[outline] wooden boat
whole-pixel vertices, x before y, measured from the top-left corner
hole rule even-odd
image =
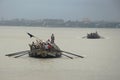
[[[94,33],[87,34],[87,38],[90,39],[97,39],[101,38],[99,34],[96,32]]]
[[[30,57],[45,58],[57,58],[62,56],[62,55],[67,57],[71,59],[73,59],[73,57],[66,55],[67,54],[79,57],[81,58],[85,58],[84,57],[73,53],[61,50],[60,49],[55,43],[54,40],[54,36],[52,33],[51,40],[52,41],[49,40],[45,42],[44,42],[35,36],[29,33],[27,33],[30,37],[30,38],[34,37],[32,38],[36,38],[36,42],[31,42],[33,43],[29,44],[30,50],[27,50],[13,53],[7,54],[5,55],[10,57],[13,56],[15,58],[17,58],[27,54],[29,54]],[[63,52],[66,53],[66,54],[63,54]]]

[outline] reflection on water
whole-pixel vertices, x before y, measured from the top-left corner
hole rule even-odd
[[[0,79],[3,80],[22,80],[20,79],[27,80],[57,80],[86,80],[119,80],[120,69],[120,65],[119,60],[120,54],[119,46],[120,48],[120,38],[119,33],[120,35],[120,29],[99,29],[91,28],[93,29],[83,28],[51,28],[31,27],[0,27]],[[74,59],[70,59],[64,56],[60,58],[46,59],[41,59],[31,58],[26,55],[22,57],[17,58],[7,57],[4,55],[10,53],[24,50],[28,50],[29,48],[28,44],[35,39],[30,39],[26,32],[29,32],[39,37],[40,39],[47,40],[49,39],[51,34],[54,33],[55,35],[55,43],[63,50],[75,53],[83,56],[86,58],[80,58],[73,56],[71,56],[75,58]],[[101,36],[105,37],[105,39],[94,39],[96,40],[90,39],[83,39],[82,37],[91,32],[95,32],[97,30]]]

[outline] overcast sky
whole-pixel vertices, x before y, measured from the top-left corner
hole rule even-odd
[[[82,20],[84,18],[88,18],[93,21],[97,20],[114,21],[120,21],[120,0],[0,0],[0,18],[9,19],[17,18],[34,19],[43,19],[50,18],[55,19],[76,20]]]

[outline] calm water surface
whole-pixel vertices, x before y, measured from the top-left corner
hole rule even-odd
[[[120,29],[110,29],[82,28],[52,28],[32,27],[5,27],[1,26],[0,29],[0,80],[120,80],[120,35]],[[75,53],[83,56],[86,57],[82,59],[74,56],[71,56],[75,59],[70,59],[64,56],[60,58],[48,59],[37,59],[28,57],[28,55],[23,56],[18,58],[8,57],[4,55],[6,54],[29,49],[29,48],[28,44],[32,42],[34,39],[30,39],[26,32],[29,32],[33,34],[41,39],[45,41],[49,39],[50,39],[51,34],[54,33],[56,40],[55,38],[55,43],[63,50]],[[82,37],[91,32],[95,32],[97,30],[100,35],[106,38],[104,39],[94,39],[96,40],[90,39],[83,39]]]

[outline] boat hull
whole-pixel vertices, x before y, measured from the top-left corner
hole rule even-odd
[[[97,33],[93,33],[87,34],[87,38],[90,39],[97,39],[101,38],[99,34],[96,32]]]
[[[52,45],[52,47],[49,51],[49,48],[48,50],[40,48],[38,49],[31,49],[29,53],[30,58],[31,57],[35,57],[46,58],[56,58],[61,57],[62,53],[60,50],[60,48],[54,43],[50,45]]]
[[[49,52],[45,51],[41,52],[42,51],[38,52],[31,52],[33,51],[29,52],[29,56],[31,57],[44,58],[56,58],[61,57],[62,53],[60,52]]]

